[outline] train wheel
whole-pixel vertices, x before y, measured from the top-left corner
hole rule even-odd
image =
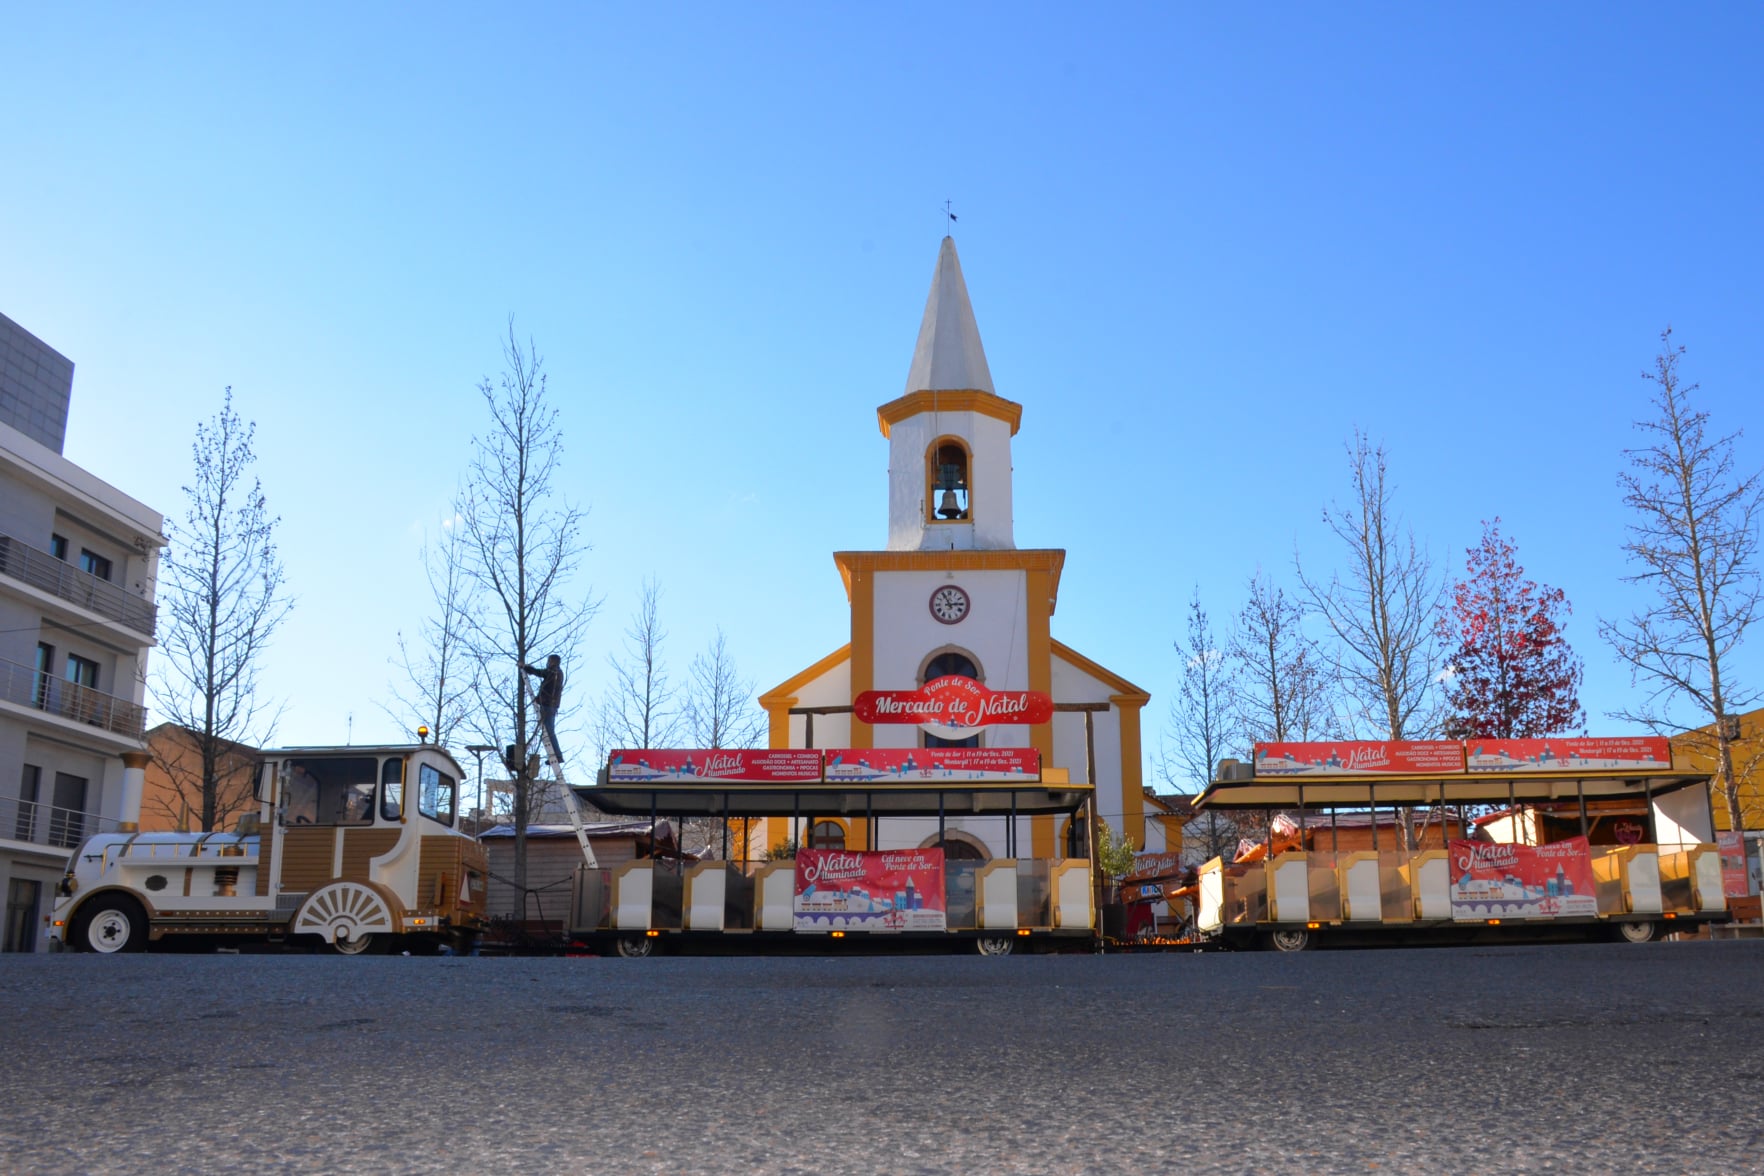
[[[111,954],[144,950],[148,936],[147,918],[139,903],[125,895],[107,894],[90,900],[81,910],[75,925],[71,943],[77,950]]]
[[[1654,923],[1643,920],[1633,920],[1617,923],[1617,934],[1623,941],[1633,943],[1647,943],[1655,938],[1657,929]]]
[[[648,958],[655,953],[656,938],[645,935],[619,937],[614,945],[618,955],[625,958]]]
[[[975,940],[976,951],[983,956],[1007,956],[1012,954],[1015,945],[1013,938],[998,936],[1000,937],[982,937]]]
[[[1298,952],[1306,950],[1313,944],[1308,930],[1297,928],[1275,929],[1267,935],[1265,942],[1267,947],[1278,952]]]

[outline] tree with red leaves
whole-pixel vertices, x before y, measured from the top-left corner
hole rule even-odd
[[[1564,592],[1524,578],[1512,544],[1500,534],[1500,518],[1485,523],[1480,545],[1467,549],[1466,578],[1454,586],[1450,616],[1440,619],[1440,635],[1450,651],[1445,690],[1449,711],[1446,733],[1459,738],[1489,737],[1520,738],[1563,734],[1585,722],[1578,692],[1582,678],[1582,661],[1567,644],[1562,631],[1571,609]]]

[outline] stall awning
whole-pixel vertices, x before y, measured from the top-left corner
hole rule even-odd
[[[1196,809],[1362,808],[1377,805],[1395,805],[1543,803],[1576,799],[1625,798],[1641,799],[1708,784],[1708,774],[1678,771],[1608,772],[1581,775],[1564,772],[1480,771],[1462,774],[1426,775],[1369,774],[1359,775],[1266,776],[1214,781],[1195,802]]]

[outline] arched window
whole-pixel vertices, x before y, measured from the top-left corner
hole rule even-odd
[[[967,446],[958,439],[946,437],[935,441],[927,453],[927,488],[926,502],[929,522],[961,522],[970,519],[970,456]]]
[[[920,684],[948,675],[960,675],[977,681],[981,680],[980,672],[971,658],[959,650],[945,650],[933,656],[924,664],[920,679]],[[952,739],[921,731],[922,747],[977,747],[982,744],[979,732],[966,738]]]
[[[821,820],[814,823],[808,831],[807,848],[823,850],[842,850],[846,848],[846,831],[842,823],[832,820]]]

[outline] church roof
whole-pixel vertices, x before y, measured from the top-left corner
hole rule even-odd
[[[907,395],[920,391],[973,390],[996,394],[952,237],[946,236],[942,241],[905,390]]]

